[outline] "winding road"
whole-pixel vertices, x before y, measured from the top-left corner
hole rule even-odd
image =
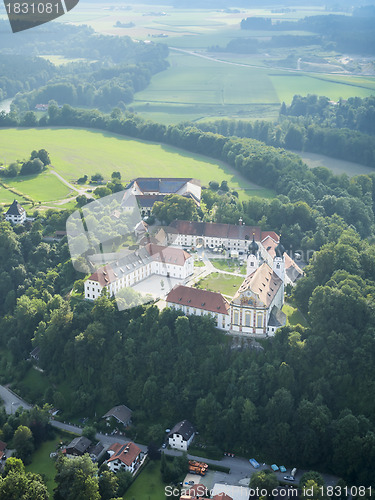
[[[253,473],[259,470],[270,468],[267,464],[261,465],[259,469],[254,469],[249,463],[248,458],[238,457],[224,457],[220,460],[213,460],[188,454],[188,459],[202,461],[210,465],[215,465],[227,467],[230,469],[229,475],[221,472],[215,472],[215,482],[227,482],[234,485],[244,485],[244,482],[248,483]],[[13,414],[17,408],[22,407],[29,410],[33,407],[19,397],[6,386],[0,386],[0,398],[4,401],[5,409],[7,414]],[[96,437],[106,448],[117,442],[122,443],[127,443],[129,439],[121,435],[108,435],[97,432]],[[80,435],[82,434],[82,428],[78,426],[51,419],[50,424],[57,429]],[[335,476],[326,474],[322,475],[327,486],[335,486],[339,478]],[[163,450],[167,455],[174,456],[178,456],[183,455],[181,451],[170,449]],[[305,470],[298,469],[296,476],[296,485]],[[142,451],[147,452],[147,446],[139,443],[135,443]],[[278,480],[283,480],[284,473],[277,473]]]

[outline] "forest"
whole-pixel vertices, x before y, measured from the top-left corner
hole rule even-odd
[[[29,227],[12,229],[8,223],[2,222],[0,250],[1,300],[0,345],[11,353],[11,360],[2,359],[1,373],[11,374],[27,398],[27,389],[21,382],[30,365],[25,360],[34,345],[41,346],[41,365],[53,385],[37,397],[40,404],[47,402],[58,405],[66,415],[94,414],[98,404],[103,408],[121,401],[133,408],[136,433],[147,442],[160,440],[165,427],[182,418],[192,419],[206,442],[237,450],[241,455],[249,453],[333,472],[351,483],[373,485],[372,463],[375,457],[375,407],[373,403],[374,323],[375,268],[374,229],[375,175],[360,175],[351,179],[345,175],[336,176],[324,168],[308,169],[296,155],[252,139],[224,136],[182,125],[165,127],[114,110],[111,115],[51,105],[43,124],[99,127],[140,138],[156,140],[208,155],[227,162],[249,179],[275,190],[278,195],[274,200],[253,199],[242,204],[233,192],[214,189],[202,190],[207,211],[215,205],[215,221],[236,223],[241,215],[245,223],[281,232],[284,245],[293,252],[299,249],[313,253],[305,274],[293,291],[292,299],[308,319],[309,327],[286,327],[272,340],[263,343],[261,351],[246,348],[232,349],[229,338],[218,332],[208,318],[182,317],[168,309],[162,312],[152,306],[140,306],[120,313],[111,299],[103,296],[93,304],[78,299],[83,277],[72,266],[66,241],[45,243],[42,236],[64,228],[69,212],[48,211]],[[12,114],[2,118],[9,121],[18,119]]]
[[[373,27],[373,23],[375,15],[375,10],[370,8],[356,8],[351,16],[330,14],[326,15],[308,16],[297,21],[281,21],[273,24],[270,19],[262,18],[249,17],[241,21],[241,29],[248,30],[266,29],[272,31],[305,31],[318,34],[319,38],[315,38],[315,43],[323,46],[327,48],[350,53],[359,53],[363,55],[373,55],[375,48],[375,37]],[[296,44],[298,44],[298,37],[296,37]]]
[[[9,43],[10,38],[5,38],[0,57],[0,68],[2,76],[0,80],[0,100],[16,96],[12,104],[13,108],[22,111],[34,110],[37,104],[46,104],[52,100],[64,104],[102,108],[108,110],[117,105],[124,106],[133,100],[134,93],[143,89],[149,84],[152,75],[167,68],[168,48],[162,44],[134,42],[128,37],[114,37],[94,34],[94,31],[84,26],[77,27],[66,25],[58,25],[53,33],[47,29],[49,43],[44,39],[42,26],[40,36],[36,37],[33,30],[20,35],[25,41],[25,47],[19,47],[17,43]],[[66,64],[55,65],[40,56],[53,53],[66,59]]]

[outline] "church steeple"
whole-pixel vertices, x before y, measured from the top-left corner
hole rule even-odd
[[[253,238],[251,243],[249,244],[248,249],[247,256],[248,254],[247,261],[247,275],[249,275],[259,267],[259,247],[257,243],[255,241],[255,237],[253,232]]]
[[[281,280],[285,283],[285,260],[284,256],[285,250],[284,246],[279,242],[275,249],[275,256],[273,262],[273,270]]]

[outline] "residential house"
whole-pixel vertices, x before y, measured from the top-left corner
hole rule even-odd
[[[208,487],[201,483],[197,483],[197,484],[192,485],[187,488],[182,488],[181,493],[180,500],[202,500],[207,499],[208,493],[209,495],[209,491]]]
[[[5,219],[10,222],[14,224],[23,224],[26,219],[26,210],[19,204],[17,200],[14,200],[5,214]]]
[[[125,470],[134,474],[138,468],[141,464],[144,457],[144,453],[141,450],[134,442],[129,442],[124,444],[118,443],[114,443],[107,451],[111,457],[105,462],[111,471],[116,473],[119,470]]]
[[[180,450],[186,451],[193,440],[195,435],[195,430],[192,424],[188,420],[183,420],[175,425],[172,429],[168,434],[168,443],[170,447]]]
[[[119,405],[114,407],[105,414],[102,418],[105,418],[108,423],[110,419],[113,418],[119,423],[124,425],[126,427],[130,425],[131,425],[132,414],[132,410],[127,407],[128,406],[123,405]]]
[[[212,489],[212,499],[219,500],[241,500],[248,499],[252,490],[248,486],[237,486],[218,483],[215,483]]]
[[[66,447],[65,451],[66,455],[79,456],[81,456],[88,452],[88,450],[92,444],[91,440],[83,436],[79,436],[81,437],[74,438]]]

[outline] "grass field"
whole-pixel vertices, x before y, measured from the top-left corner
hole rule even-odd
[[[261,106],[268,107],[267,118],[276,118],[281,102],[290,103],[294,95],[317,94],[327,96],[333,100],[354,96],[365,97],[375,94],[375,78],[338,75],[328,75],[275,69],[262,67],[255,61],[253,66],[236,60],[237,55],[231,61],[231,54],[225,55],[226,61],[218,61],[202,57],[203,54],[192,55],[186,52],[172,51],[169,56],[170,68],[155,75],[147,89],[136,94],[132,107],[144,117],[165,123],[173,123],[185,120],[197,121],[225,117],[253,118],[253,107],[257,107],[258,118],[265,118]],[[208,57],[220,57],[211,53]]]
[[[290,304],[285,302],[283,306],[282,310],[287,316],[287,325],[289,325],[293,326],[299,324],[305,327],[309,326],[306,320],[302,314],[297,308]]]
[[[241,265],[240,261],[239,261],[235,259],[234,260],[230,259],[211,259],[211,261],[212,265],[216,268],[224,271],[235,272],[243,274],[247,273],[246,272],[246,263],[245,265]]]
[[[230,187],[238,190],[241,201],[251,197],[253,192],[258,196],[272,197],[274,193],[270,190],[264,189],[248,181],[227,165],[200,155],[196,155],[170,146],[132,139],[122,136],[99,131],[91,131],[83,129],[55,128],[43,129],[1,129],[0,134],[3,155],[10,161],[20,157],[26,157],[32,150],[44,148],[49,152],[54,170],[71,183],[84,174],[91,175],[99,171],[108,181],[113,171],[120,171],[124,182],[137,177],[145,176],[186,177],[193,177],[201,180],[202,185],[207,185],[212,180],[227,180]],[[69,197],[70,189],[52,174],[49,171],[31,179],[8,182],[7,184],[16,186],[17,190],[29,195],[35,200],[48,201]]]
[[[128,490],[126,492],[124,497],[127,500],[165,500],[165,485],[161,479],[160,468],[160,461],[150,461],[145,467]]]
[[[375,81],[373,77],[335,74],[343,68],[338,61],[340,54],[324,52],[324,48],[316,46],[260,49],[258,54],[234,54],[227,52],[206,52],[212,46],[224,47],[232,40],[240,38],[252,38],[263,41],[273,37],[289,35],[304,36],[312,34],[300,31],[270,31],[240,30],[240,21],[249,16],[270,18],[274,21],[299,19],[311,15],[323,15],[331,13],[320,7],[295,7],[288,12],[267,8],[247,8],[227,10],[211,9],[186,9],[167,6],[161,5],[128,4],[128,10],[123,10],[115,2],[110,9],[103,3],[88,3],[76,9],[70,14],[72,22],[80,23],[85,22],[101,33],[129,36],[135,39],[167,44],[170,48],[169,62],[170,68],[153,76],[150,87],[136,94],[132,107],[142,116],[163,123],[176,123],[182,121],[196,121],[226,117],[252,119],[258,118],[273,119],[277,117],[281,102],[289,103],[295,94],[305,95],[309,93],[325,95],[334,100],[356,96],[365,97],[375,92]],[[271,65],[271,59],[278,66],[277,62],[290,54],[307,59],[302,64],[302,68],[310,71],[275,70]],[[328,64],[314,65],[307,63],[309,55],[318,55]],[[116,21],[134,24],[128,28],[114,28]]]
[[[0,204],[6,203],[7,204],[11,204],[15,198],[22,202],[22,196],[19,200],[20,197],[10,191],[2,186],[0,186]]]
[[[50,453],[56,451],[56,446],[61,442],[61,437],[57,436],[54,440],[48,441],[43,443],[39,449],[33,454],[32,459],[32,463],[26,467],[26,472],[42,474],[47,487],[52,499],[53,494],[53,490],[56,486],[54,479],[56,473],[55,464],[54,460],[50,458]]]
[[[243,277],[214,272],[209,275],[198,282],[198,288],[204,289],[215,292],[219,292],[223,294],[228,296],[233,297],[236,292],[243,281]]]
[[[6,184],[14,188],[18,191],[29,196],[36,202],[40,201],[45,202],[62,199],[74,194],[74,193],[55,176],[51,172],[47,171],[38,175],[26,176],[22,176],[18,177],[14,180],[7,180]]]

